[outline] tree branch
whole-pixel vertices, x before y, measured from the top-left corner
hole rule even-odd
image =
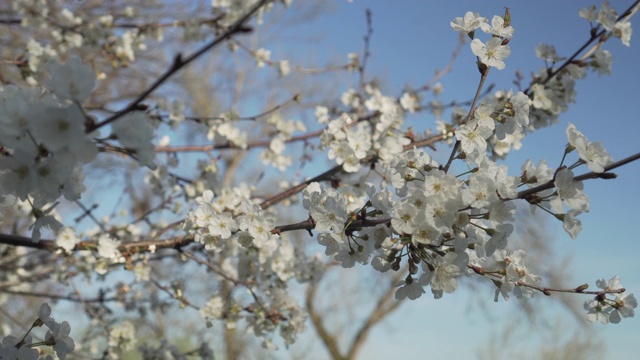
[[[118,119],[137,108],[141,102],[151,94],[155,90],[181,69],[203,54],[221,43],[225,40],[238,33],[244,33],[252,31],[252,29],[245,27],[245,23],[263,6],[273,0],[261,0],[256,4],[244,15],[239,19],[224,33],[212,41],[184,59],[179,53],[175,56],[173,64],[150,86],[131,102],[123,109],[97,124],[87,128],[86,133],[90,133]]]
[[[491,68],[479,63],[478,67],[481,73],[481,77],[473,100],[471,104],[469,112],[466,118],[465,123],[469,122],[473,115],[475,111],[475,106],[479,99],[483,87],[489,72]],[[461,146],[461,140],[457,140],[452,150],[449,158],[443,169],[444,172],[447,173],[454,159],[456,154]]]
[[[307,290],[305,299],[306,301],[306,308],[313,326],[321,340],[322,341],[334,360],[341,360],[346,358],[341,355],[336,338],[330,334],[324,325],[320,314],[316,312],[314,302],[316,292],[317,288],[314,284],[310,284]]]
[[[604,174],[605,174],[614,169],[622,166],[632,162],[636,160],[640,159],[640,152],[633,155],[604,167],[604,172],[601,173],[591,172],[575,177],[574,176],[574,181],[581,181],[590,179],[603,178]],[[550,180],[545,183],[526,190],[520,191],[515,198],[504,200],[524,199],[539,192],[550,189],[554,187],[554,180]]]
[[[597,39],[602,37],[607,31],[603,28],[601,31],[595,34],[592,34],[590,38],[577,50],[559,67],[555,70],[551,72],[547,78],[542,82],[543,86],[555,76],[563,70],[570,64],[574,62],[578,55]],[[640,2],[640,0],[636,0],[632,5],[625,10],[618,18],[616,22],[619,22],[624,19],[627,19],[633,15],[637,11],[637,7]],[[523,92],[528,95],[530,88],[528,88]]]
[[[166,240],[154,240],[131,242],[120,245],[119,250],[124,254],[130,254],[160,249],[180,248],[194,242],[194,235],[185,235]],[[308,184],[317,181],[331,180],[333,176],[337,174],[342,170],[342,166],[337,166],[311,179],[289,189],[264,201],[260,206],[265,209],[279,202],[304,190]],[[0,244],[24,247],[45,250],[53,252],[59,249],[53,240],[41,240],[35,243],[29,238],[21,236],[5,234],[0,234]],[[640,159],[640,152],[604,167],[604,173],[589,172],[575,177],[574,181],[582,181],[590,179],[608,178],[606,174],[612,170]],[[277,226],[270,231],[278,234],[289,231],[300,230],[311,230],[315,227],[311,218],[298,223]],[[525,199],[537,193],[554,187],[554,181],[550,180],[544,184],[519,192],[516,198],[504,199],[504,201],[519,199]],[[371,219],[355,221],[349,225],[350,229],[361,227],[369,227],[390,221],[387,217],[383,219]],[[75,247],[73,251],[95,249],[96,243],[92,241],[82,241]],[[435,137],[423,140],[423,146],[443,137],[440,135]]]
[[[403,301],[393,301],[396,288],[394,285],[407,276],[405,271],[398,271],[392,279],[387,290],[378,300],[367,319],[357,332],[347,353],[346,359],[355,359],[357,356],[360,350],[364,345],[367,337],[371,329],[388,315],[395,311],[398,307],[404,303]]]

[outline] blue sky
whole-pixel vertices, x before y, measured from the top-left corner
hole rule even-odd
[[[370,1],[356,0],[352,3],[338,0],[330,13],[295,29],[290,36],[306,47],[272,54],[276,58],[290,57],[303,59],[312,53],[318,63],[354,52],[361,53],[365,24],[365,9],[372,9],[374,30],[367,74],[376,75],[382,80],[384,93],[399,96],[405,85],[418,86],[430,79],[436,69],[446,65],[456,44],[457,35],[449,26],[450,20],[470,10],[489,18],[503,14],[505,5],[510,7],[515,34],[510,44],[512,52],[503,71],[492,70],[488,82],[496,84],[496,89],[511,89],[515,71],[520,70],[528,80],[530,72],[536,72],[545,64],[535,57],[534,47],[542,42],[554,45],[561,56],[568,56],[589,38],[589,23],[578,17],[578,8],[599,3],[560,1],[450,1],[444,7],[442,2],[412,0],[402,1]],[[525,159],[546,159],[552,167],[558,164],[567,141],[565,133],[567,123],[571,122],[592,141],[601,141],[616,161],[639,151],[640,117],[636,108],[639,98],[636,86],[640,81],[640,45],[635,34],[629,48],[612,38],[604,47],[613,53],[613,75],[601,77],[592,73],[577,84],[577,103],[560,116],[560,124],[541,130],[525,139],[523,149],[512,154],[506,163],[515,175]],[[376,330],[365,347],[363,358],[409,357],[454,358],[474,358],[479,347],[488,340],[488,333],[511,321],[515,306],[501,302],[494,306],[488,292],[459,291],[437,302],[427,296],[404,306],[393,318]],[[573,255],[574,283],[566,284],[568,288],[587,282],[594,289],[596,279],[620,275],[627,290],[640,295],[639,235],[635,225],[639,197],[640,163],[633,163],[616,171],[619,176],[614,181],[593,180],[585,183],[585,190],[591,200],[591,212],[581,215],[584,227],[577,240],[572,241],[556,221],[548,220],[552,235],[549,239],[563,255]],[[453,72],[441,80],[445,90],[441,100],[465,100],[473,96],[478,77],[474,58],[467,44],[454,65]],[[592,325],[607,343],[608,357],[629,358],[639,350],[640,325],[636,317],[617,325]],[[476,296],[487,296],[489,315],[477,314],[470,305]],[[416,131],[434,127],[432,115],[422,114],[412,120]],[[551,310],[559,321],[575,327],[575,322],[561,310]],[[630,5],[631,1],[611,1],[611,6],[620,12]],[[322,34],[311,46],[303,40],[306,34]],[[540,334],[529,339],[541,339],[545,336],[543,328]],[[357,77],[353,76],[351,86],[357,86]],[[448,154],[447,147],[441,147],[441,152]]]

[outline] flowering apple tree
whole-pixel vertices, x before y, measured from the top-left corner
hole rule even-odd
[[[0,304],[11,302],[11,296],[31,295],[83,304],[92,325],[81,342],[68,337],[73,320],[56,322],[47,303],[40,306],[31,329],[20,334],[15,330],[1,341],[0,359],[35,359],[48,352],[62,359],[80,345],[84,351],[115,357],[136,346],[136,328],[123,314],[161,309],[158,292],[186,309],[196,309],[203,325],[244,326],[270,349],[277,335],[287,347],[304,330],[307,314],[291,292],[291,282],[314,283],[328,265],[369,265],[379,272],[400,274],[394,298],[416,300],[429,290],[437,300],[456,291],[463,276],[495,287],[495,301],[566,291],[585,297],[586,317],[591,321],[614,324],[634,315],[637,299],[625,290],[618,277],[597,280],[595,291],[585,286],[549,289],[542,278],[528,270],[525,250],[510,247],[510,238],[517,227],[516,206],[523,203],[558,220],[573,239],[581,232],[580,215],[590,209],[583,182],[616,178],[613,170],[639,159],[640,153],[615,161],[601,143],[592,142],[572,123],[566,129],[567,144],[560,165],[554,168],[545,161],[523,163],[520,169],[510,169],[498,162],[520,147],[524,136],[554,123],[576,98],[575,83],[592,73],[609,74],[613,55],[603,47],[616,38],[629,47],[632,30],[630,20],[638,9],[638,0],[620,14],[606,3],[580,10],[579,15],[591,24],[591,33],[574,54],[562,58],[550,44],[537,46],[536,55],[547,64],[527,81],[518,78],[519,89],[487,90],[484,84],[491,74],[508,66],[514,32],[509,11],[487,18],[471,11],[450,21],[450,28],[471,40],[459,54],[478,70],[478,79],[470,101],[455,108],[448,122],[438,115],[434,130],[408,128],[404,115],[417,112],[442,113],[443,104],[423,105],[424,92],[442,89],[436,79],[421,89],[408,89],[398,97],[387,94],[365,76],[371,30],[371,14],[363,55],[349,54],[345,63],[312,70],[285,60],[273,60],[269,48],[250,45],[245,38],[259,31],[273,13],[286,12],[291,0],[212,1],[206,10],[190,8],[195,17],[175,18],[173,13],[84,2],[17,0],[0,20],[0,25],[11,30],[12,48],[4,52],[0,82],[0,205],[2,209]],[[284,111],[305,101],[305,94],[297,93],[287,100],[260,106],[263,110],[253,116],[230,100],[219,107],[224,110],[201,109],[196,101],[171,101],[176,79],[207,56],[250,58],[254,67],[275,69],[282,80],[297,74],[331,71],[359,73],[360,88],[346,90],[341,97],[312,104],[313,123],[285,119]],[[210,285],[201,289],[202,298],[192,294],[186,285],[171,279],[181,269],[206,274]],[[301,178],[295,170],[324,154],[335,165],[311,177]],[[101,187],[99,178],[127,173],[133,179],[120,189]],[[427,149],[437,147],[451,151],[446,162],[436,162]],[[45,324],[48,330],[42,342],[34,342],[30,331]],[[116,211],[99,219],[100,203],[115,203]],[[176,141],[207,138],[207,145],[174,145]],[[141,346],[145,358],[156,358],[159,348]],[[104,310],[110,301],[121,305],[119,315]],[[164,42],[177,39],[185,46],[178,52]],[[212,356],[205,343],[191,354]],[[67,296],[52,291],[56,286],[74,289]],[[260,173],[239,172],[239,163]],[[210,80],[197,75],[188,86]],[[85,198],[101,199],[87,207]],[[97,298],[87,297],[92,290],[100,292]],[[82,280],[87,289],[72,284]]]

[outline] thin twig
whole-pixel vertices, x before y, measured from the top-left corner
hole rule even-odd
[[[489,72],[491,68],[487,67],[481,69],[481,77],[473,100],[468,114],[464,123],[468,123],[472,117],[475,111],[475,106],[482,92],[483,87]],[[453,148],[449,158],[443,169],[444,172],[447,173],[457,153],[461,146],[461,141],[457,140]]]
[[[372,13],[370,9],[366,9],[366,16],[367,32],[364,37],[364,46],[362,60],[358,67],[358,71],[360,75],[360,81],[359,79],[360,87],[361,91],[364,92],[365,85],[366,81],[365,73],[368,60],[370,56],[370,44],[373,31],[372,24]]]
[[[166,293],[174,299],[178,300],[179,301],[185,306],[191,307],[192,308],[198,310],[201,308],[197,306],[188,301],[184,296],[185,295],[179,295],[175,292],[173,292],[166,286],[161,285],[158,281],[154,279],[150,279],[151,284],[152,283],[159,289]]]
[[[625,288],[621,288],[613,290],[610,289],[597,291],[587,291],[581,290],[581,287],[572,288],[566,289],[558,289],[529,284],[521,281],[517,281],[516,285],[526,287],[537,290],[548,296],[550,296],[552,292],[565,293],[572,293],[592,295],[617,294],[625,293],[626,289]]]
[[[604,167],[604,171],[602,173],[592,172],[587,173],[574,177],[574,181],[582,181],[590,179],[602,178],[604,173],[605,174],[612,170],[637,160],[640,159],[640,152],[633,155]],[[520,191],[515,198],[506,199],[504,200],[524,199],[539,192],[553,188],[555,184],[554,180],[550,180],[545,183],[526,190]]]
[[[82,299],[68,295],[62,295],[49,293],[30,291],[22,291],[7,289],[1,289],[0,293],[4,293],[8,294],[24,296],[44,298],[74,302],[99,303],[117,301],[122,300],[117,297],[100,297],[88,299]]]
[[[250,28],[245,27],[245,23],[263,6],[273,0],[260,0],[257,4],[252,7],[246,14],[239,19],[225,32],[212,41],[184,59],[182,58],[181,54],[177,54],[174,59],[173,64],[150,86],[141,94],[120,111],[97,124],[87,128],[86,133],[90,133],[116,120],[138,108],[139,104],[151,94],[155,90],[181,69],[211,49],[222,43],[225,40],[238,33],[244,33],[252,31]]]
[[[603,29],[597,33],[592,34],[590,38],[577,50],[559,67],[555,70],[551,72],[547,78],[542,82],[542,86],[543,85],[550,81],[554,77],[563,70],[575,60],[579,55],[583,51],[591,44],[597,39],[602,37],[607,31]],[[615,22],[619,22],[623,20],[623,19],[628,20],[629,17],[633,16],[634,13],[638,11],[638,4],[640,4],[640,0],[637,0],[621,14]],[[525,89],[524,93],[528,94],[530,90],[530,86],[529,88]],[[598,44],[594,45],[598,47]]]

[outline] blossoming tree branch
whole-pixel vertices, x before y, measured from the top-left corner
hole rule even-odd
[[[0,24],[15,29],[15,58],[3,59],[0,83],[0,205],[2,266],[0,294],[25,294],[80,303],[116,301],[128,309],[151,308],[154,300],[118,284],[123,272],[134,273],[136,286],[162,291],[187,311],[196,308],[203,324],[224,323],[228,328],[244,322],[266,347],[274,347],[276,333],[288,347],[304,329],[307,315],[290,290],[290,282],[312,283],[330,264],[370,266],[381,273],[401,273],[394,298],[417,300],[429,290],[437,300],[456,291],[460,277],[468,277],[495,289],[495,301],[566,291],[584,297],[587,320],[613,324],[634,315],[637,302],[616,277],[597,280],[595,290],[584,284],[553,289],[527,268],[525,249],[512,249],[509,241],[517,226],[516,207],[522,205],[549,215],[575,240],[582,229],[580,215],[590,210],[583,182],[615,179],[615,170],[640,158],[640,153],[613,160],[602,143],[592,142],[572,123],[565,129],[567,142],[557,167],[527,160],[518,170],[499,164],[529,134],[554,123],[576,98],[575,84],[592,73],[609,74],[613,55],[604,46],[616,38],[629,47],[632,30],[630,20],[638,10],[638,0],[619,13],[606,3],[579,10],[592,29],[569,57],[559,56],[552,45],[541,44],[534,51],[547,65],[516,89],[494,90],[485,86],[492,74],[508,67],[514,30],[509,10],[487,18],[471,11],[450,21],[450,28],[471,41],[454,54],[478,70],[477,82],[457,108],[449,121],[438,119],[434,130],[409,128],[404,122],[407,113],[443,111],[421,103],[426,90],[438,94],[445,71],[421,88],[408,89],[398,97],[385,94],[365,74],[372,32],[370,12],[363,54],[349,54],[345,62],[315,69],[272,58],[268,48],[255,48],[247,40],[274,11],[285,11],[291,1],[251,0],[235,2],[212,0],[209,17],[167,20],[160,16],[146,16],[129,7],[118,10],[53,1],[17,0]],[[360,78],[359,89],[350,89],[332,103],[315,103],[313,132],[301,121],[286,120],[281,112],[304,101],[304,93],[264,106],[256,113],[232,106],[223,112],[193,115],[197,106],[169,100],[172,81],[207,57],[223,51],[253,59],[256,67],[275,69],[283,79],[296,73],[355,72]],[[16,330],[1,341],[0,359],[36,359],[49,348],[62,360],[78,346],[69,336],[73,322],[54,320],[46,303],[33,311],[33,325],[26,331]],[[87,206],[83,200],[101,191],[106,199],[113,190],[96,187],[97,175],[133,166],[138,182],[123,190],[112,216],[97,218],[98,204]],[[132,347],[135,329],[130,321],[105,320],[93,313],[102,353],[114,357]],[[214,276],[205,299],[193,298],[181,285],[165,282],[161,271],[185,267]],[[67,297],[44,292],[39,284],[70,284],[75,277],[113,283],[98,299],[87,298],[79,288]],[[171,54],[171,61],[157,63],[144,56],[147,46],[161,46],[170,29],[181,29],[189,50]],[[132,74],[127,69],[145,61],[162,70],[154,79],[139,79],[144,88],[114,90]],[[273,167],[282,174],[277,185],[260,181],[264,172],[243,180],[236,176],[239,161],[255,169]],[[295,170],[314,157],[327,156],[335,165],[308,178],[298,178]],[[136,207],[135,189],[143,189],[160,201],[128,214],[126,204]],[[170,143],[188,133],[206,134],[207,144],[177,146]],[[437,147],[450,153],[445,162],[435,161],[428,149]],[[300,236],[325,251],[323,257],[295,239]],[[44,325],[48,328],[43,341],[34,343],[32,333]],[[204,358],[212,351],[204,343],[197,351]],[[187,157],[192,153],[205,154],[194,161]],[[9,296],[1,296],[0,304],[11,301]]]

